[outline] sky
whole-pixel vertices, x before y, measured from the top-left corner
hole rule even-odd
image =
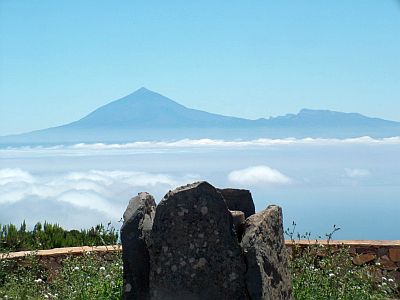
[[[78,119],[102,105],[124,96],[143,86],[169,97],[186,106],[222,114],[251,118],[268,117],[298,112],[301,108],[326,109],[359,113],[400,121],[400,4],[397,0],[277,1],[154,1],[0,0],[0,135],[19,133],[64,124]]]

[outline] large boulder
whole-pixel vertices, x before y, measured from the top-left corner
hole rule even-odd
[[[291,278],[288,267],[288,254],[285,247],[284,240],[282,218],[282,211],[280,207],[272,205],[263,211],[247,218],[244,227],[244,234],[241,243],[247,266],[247,271],[245,275],[246,285],[251,300],[281,300],[292,299],[292,295]]]
[[[222,196],[215,188],[206,182],[199,182],[171,190],[158,205],[150,238],[149,248],[150,258],[150,281],[151,299],[174,299],[178,300],[207,299],[247,299],[244,277],[246,268],[233,226],[232,217]]]
[[[123,249],[123,276],[124,282],[123,299],[128,300],[139,299],[148,299],[149,295],[149,277],[150,259],[146,244],[146,240],[150,233],[152,226],[155,213],[156,204],[153,196],[147,193],[139,193],[137,196],[130,200],[129,204],[123,216],[124,220],[121,230],[121,241]]]
[[[227,189],[217,189],[222,195],[229,209],[233,211],[240,211],[244,212],[246,218],[247,218],[255,213],[255,208],[253,200],[251,194],[249,190],[241,189],[225,188]]]

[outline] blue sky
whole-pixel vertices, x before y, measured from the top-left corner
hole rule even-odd
[[[75,120],[102,105],[130,93],[143,86],[161,93],[187,106],[223,114],[252,118],[273,116],[297,111],[304,107],[351,111],[400,121],[400,4],[394,0],[376,1],[368,0],[302,1],[107,1],[0,0],[0,135],[21,132],[58,125]]]

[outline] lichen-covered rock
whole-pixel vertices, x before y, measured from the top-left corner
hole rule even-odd
[[[241,189],[225,188],[227,189],[217,189],[222,195],[229,209],[233,211],[240,211],[244,212],[246,218],[247,218],[255,213],[255,208],[253,200],[251,194],[249,190]]]
[[[140,193],[132,199],[131,199],[123,216],[124,222],[121,231],[121,241],[123,249],[123,268],[124,290],[123,299],[127,300],[136,299],[140,300],[149,298],[149,272],[150,262],[149,255],[145,241],[148,237],[151,230],[155,213],[156,204],[154,199],[149,193]]]
[[[179,299],[247,299],[246,290],[244,280],[245,265],[237,239],[233,228],[232,217],[220,193],[212,186],[206,182],[199,182],[171,190],[158,205],[150,238],[150,281],[151,299]]]
[[[253,215],[246,220],[244,227],[244,234],[241,243],[247,266],[247,271],[245,275],[246,285],[251,300],[281,300],[292,299],[292,293],[291,278],[288,267],[288,255],[285,247],[284,240],[282,218],[282,211],[280,207],[272,205],[263,211]]]

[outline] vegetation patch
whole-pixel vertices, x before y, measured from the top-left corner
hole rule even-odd
[[[101,224],[86,230],[66,230],[57,224],[53,224],[45,222],[43,225],[39,222],[34,226],[32,230],[28,230],[25,221],[24,221],[19,228],[13,224],[3,225],[0,224],[0,252],[10,251],[8,252],[28,250],[42,250],[55,248],[79,246],[88,246],[113,245],[117,243],[118,239],[118,234],[110,223],[106,227]]]
[[[20,261],[9,259],[0,260],[0,299],[67,299],[91,300],[96,299],[121,299],[123,282],[122,271],[122,258],[120,252],[100,253],[88,252],[81,256],[69,256],[61,261],[60,268],[53,272],[43,267],[38,256],[33,254]],[[287,234],[295,244],[291,254],[290,268],[292,273],[294,295],[294,299],[344,299],[354,300],[385,299],[400,299],[400,288],[395,279],[380,273],[380,268],[374,264],[359,266],[354,265],[348,249],[344,247],[323,246],[312,242],[309,234],[294,236],[294,227],[291,231],[287,230]],[[310,239],[310,246],[306,247],[296,246],[296,239]],[[339,229],[335,228],[333,232],[327,235],[329,241],[334,232]]]
[[[319,299],[323,300],[328,299],[358,300],[381,299],[400,299],[400,287],[394,278],[387,276],[382,276],[381,270],[378,265],[373,264],[358,266],[354,265],[348,247],[343,246],[339,247],[335,247],[329,244],[334,233],[340,229],[335,226],[332,232],[326,235],[328,244],[324,245],[311,241],[309,232],[304,235],[294,234],[296,225],[297,224],[293,223],[293,228],[285,231],[294,244],[291,255],[290,266],[293,283],[294,298],[299,300],[308,299]],[[310,242],[310,246],[304,247],[296,244],[296,240],[300,240],[305,238]]]

